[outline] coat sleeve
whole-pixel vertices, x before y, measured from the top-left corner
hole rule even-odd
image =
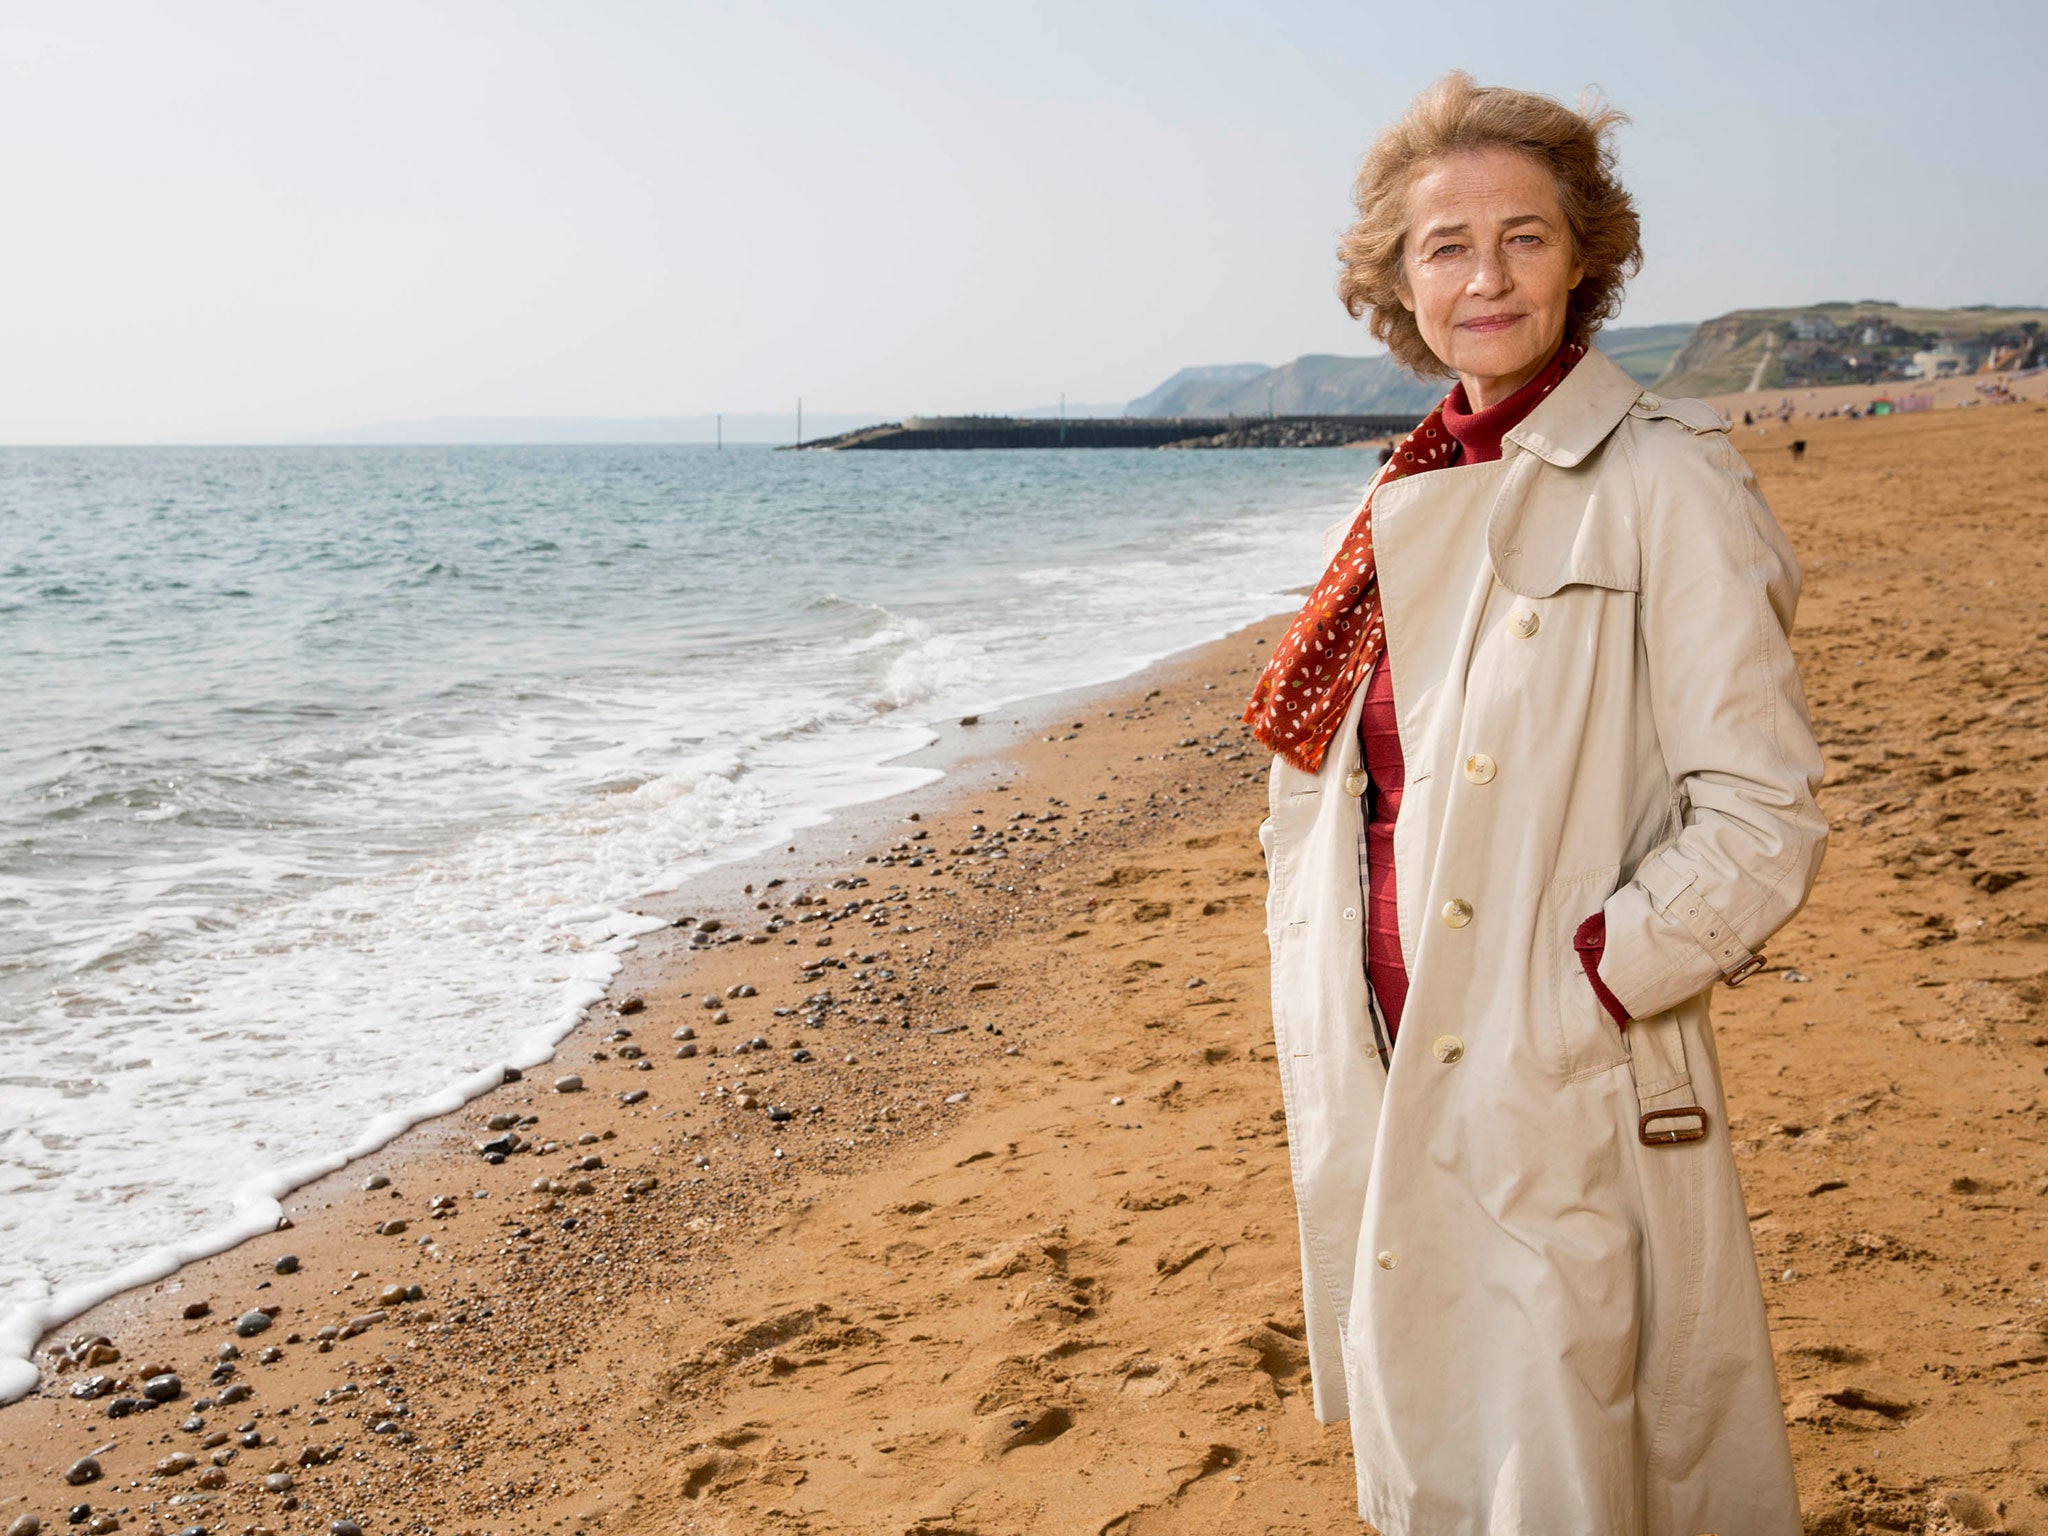
[[[1633,1019],[1655,1015],[1740,970],[1805,902],[1820,867],[1829,828],[1814,798],[1825,770],[1789,642],[1802,576],[1788,542],[1740,455],[1718,430],[1687,437],[1675,422],[1644,425],[1665,436],[1642,455],[1640,628],[1655,728],[1684,813],[1677,833],[1645,857],[1604,906],[1603,978]]]

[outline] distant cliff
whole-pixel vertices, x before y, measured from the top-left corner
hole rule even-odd
[[[1709,395],[1743,391],[1910,379],[1927,375],[2026,365],[2041,358],[2048,310],[1983,305],[1952,309],[1911,308],[1884,301],[1828,302],[1803,307],[1739,310],[1701,323],[1655,386],[1663,395]]]
[[[1130,416],[1266,417],[1269,413],[1281,416],[1424,413],[1435,405],[1449,387],[1446,379],[1418,379],[1385,355],[1365,357],[1306,355],[1277,368],[1258,364],[1214,365],[1184,369],[1126,408]],[[1631,374],[1646,383],[1663,370],[1694,329],[1690,324],[1613,328],[1600,333],[1596,344]]]

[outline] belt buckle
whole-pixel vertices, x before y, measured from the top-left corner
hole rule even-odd
[[[1695,1104],[1652,1110],[1642,1113],[1639,1124],[1639,1137],[1644,1145],[1665,1145],[1701,1140],[1706,1135],[1707,1117],[1703,1108]],[[1696,1119],[1697,1124],[1652,1130],[1652,1122],[1667,1120]]]
[[[1756,953],[1731,972],[1727,973],[1725,978],[1727,985],[1732,987],[1740,985],[1746,979],[1764,968],[1766,964],[1766,957],[1761,953]]]

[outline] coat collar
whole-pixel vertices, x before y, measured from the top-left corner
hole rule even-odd
[[[1521,423],[1506,434],[1505,440],[1525,449],[1553,465],[1565,468],[1576,467],[1604,441],[1642,395],[1642,386],[1597,348],[1591,348],[1551,393],[1544,397]]]

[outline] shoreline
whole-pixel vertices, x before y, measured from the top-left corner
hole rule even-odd
[[[343,1519],[367,1532],[1000,1533],[1021,1530],[1254,1533],[1357,1530],[1347,1430],[1309,1412],[1289,1167],[1271,1044],[1259,845],[1266,762],[1234,721],[1278,618],[1187,653],[986,754],[987,769],[875,806],[865,835],[729,872],[728,901],[771,895],[796,927],[691,953],[682,929],[649,936],[558,1062],[290,1197],[291,1228],[190,1266],[79,1321],[110,1333],[121,1359],[64,1373],[0,1414],[0,1524],[86,1502],[135,1531],[318,1532]],[[2037,544],[2048,409],[1815,422],[1803,464],[1761,455],[1756,467],[1806,576],[1794,640],[1828,771],[1821,798],[1835,832],[1815,896],[1771,943],[1771,970],[1714,998],[1715,1035],[1809,1529],[2048,1530],[2048,1271],[2048,834],[2033,813],[2048,710],[2035,636],[2048,590]],[[176,1366],[181,1397],[121,1419],[64,1391],[94,1372],[132,1381],[142,1365]],[[492,1167],[477,1153],[491,1113],[535,1114],[525,1150]],[[182,1429],[228,1341],[224,1387],[255,1390]],[[235,1318],[275,1305],[275,1326],[237,1339]],[[101,1477],[67,1485],[66,1468],[98,1450]]]
[[[250,1414],[253,1434],[264,1436],[266,1411],[289,1420],[302,1404],[271,1408],[278,1399],[313,1397],[310,1384],[296,1391],[286,1384],[306,1370],[320,1375],[319,1355],[344,1347],[348,1339],[401,1322],[396,1299],[385,1307],[334,1311],[323,1341],[318,1326],[291,1327],[287,1318],[319,1305],[314,1293],[325,1283],[349,1275],[328,1294],[342,1297],[370,1274],[357,1268],[366,1239],[385,1274],[426,1272],[451,1260],[438,1238],[409,1235],[422,1214],[451,1231],[479,1190],[497,1211],[536,1192],[522,1188],[523,1176],[564,1155],[583,1172],[605,1178],[598,1168],[580,1168],[592,1154],[579,1149],[618,1141],[624,1119],[686,1120],[732,1096],[717,1079],[727,1076],[759,1077],[758,1060],[781,1061],[810,1044],[827,1044],[845,1057],[839,1065],[865,1067],[866,1086],[888,1099],[881,1113],[858,1129],[871,1134],[872,1156],[885,1162],[954,1119],[982,1085],[982,1075],[1022,1056],[1030,1033],[991,1025],[978,1034],[956,1014],[994,984],[973,977],[958,986],[942,981],[926,990],[936,997],[897,1000],[916,1014],[866,1015],[865,1037],[849,1042],[821,1033],[813,1023],[841,1024],[849,1011],[843,1000],[825,1003],[805,1018],[795,1004],[773,1005],[768,985],[753,999],[730,999],[730,1009],[704,1009],[700,1002],[747,983],[722,979],[729,973],[750,975],[787,960],[792,946],[830,977],[849,968],[836,932],[853,914],[842,912],[815,922],[828,931],[810,938],[811,923],[795,925],[806,937],[768,944],[723,942],[694,948],[684,927],[655,928],[626,953],[611,990],[561,1042],[548,1069],[493,1087],[450,1113],[418,1122],[373,1151],[306,1183],[283,1197],[284,1224],[223,1250],[194,1258],[169,1275],[125,1289],[46,1334],[38,1356],[46,1363],[35,1391],[0,1410],[0,1455],[20,1453],[57,1472],[45,1459],[51,1436],[90,1424],[84,1435],[110,1463],[125,1444],[186,1439],[175,1428],[204,1401],[224,1419]],[[853,814],[797,833],[796,841],[706,873],[692,897],[681,890],[666,898],[697,913],[725,912],[722,929],[733,923],[747,892],[707,901],[714,880],[745,887],[772,879],[806,901],[801,914],[814,917],[825,890],[856,892],[880,887],[886,911],[909,916],[938,906],[935,921],[885,925],[894,931],[865,941],[883,946],[867,957],[881,971],[884,952],[917,974],[931,966],[935,947],[925,942],[919,955],[912,941],[934,939],[949,949],[962,942],[962,907],[979,903],[981,920],[994,927],[1016,918],[1018,881],[1038,873],[1046,858],[1071,852],[1072,838],[1038,831],[1061,820],[1078,820],[1106,807],[1121,824],[1179,818],[1183,811],[1160,805],[1161,782],[1191,772],[1174,764],[1201,755],[1228,759],[1227,780],[1243,787],[1263,778],[1263,754],[1210,744],[1191,752],[1184,722],[1162,726],[1155,721],[1168,691],[1184,694],[1186,703],[1213,701],[1218,682],[1187,677],[1232,648],[1243,649],[1250,636],[1269,639],[1289,617],[1284,613],[1156,662],[1131,676],[1018,703],[1010,723],[1026,731],[1047,728],[1038,741],[1022,734],[978,744],[961,728],[949,751],[944,739],[910,755],[946,754],[947,776],[912,791],[847,808]],[[640,1175],[615,1195],[623,1202],[641,1201],[672,1181],[724,1215],[707,1223],[712,1232],[728,1221],[750,1222],[787,1206],[792,1192],[774,1186],[805,1174],[830,1181],[842,1177],[843,1147],[826,1145],[809,1157],[784,1155],[776,1141],[794,1141],[801,1131],[785,1120],[786,1132],[769,1136],[768,1155],[746,1171],[767,1178],[770,1187],[744,1195],[715,1187],[724,1149],[713,1145],[713,1171],[693,1172],[704,1134],[683,1129],[681,1144],[652,1147],[661,1169]],[[260,1362],[262,1388],[245,1407],[208,1401],[246,1378],[247,1368],[235,1362],[214,1388],[203,1387],[190,1342],[199,1335],[229,1339],[234,1320],[256,1305],[278,1306],[284,1347],[275,1361]],[[1101,804],[1070,805],[1066,796],[1037,794],[1049,781],[1043,763],[1086,732],[1092,748],[1109,736],[1150,746],[1163,735],[1172,737],[1159,751],[1134,753],[1147,786],[1140,801],[1123,771],[1092,772],[1087,781],[1104,783]],[[479,1161],[476,1149],[493,1131],[475,1123],[492,1116],[538,1110],[547,1122],[561,1106],[593,1123],[609,1119],[602,1131],[580,1131],[575,1141],[534,1140],[495,1168]],[[128,1381],[139,1369],[168,1364],[184,1388],[165,1413],[144,1407],[106,1423],[103,1416],[119,1395],[140,1400],[139,1390],[78,1401],[66,1395],[73,1383],[98,1374]],[[475,1307],[472,1319],[459,1303],[432,1305],[444,1292],[439,1286],[424,1286],[426,1304],[403,1319],[432,1333],[494,1317],[496,1309]],[[1001,830],[1006,824],[992,806],[1002,805],[1001,817],[1026,817],[1018,855],[965,854],[957,841],[977,825]],[[65,1341],[97,1335],[117,1340],[121,1361],[54,1372],[47,1365]],[[638,1087],[637,1071],[648,1070],[647,1082],[676,1067],[713,1085],[692,1093],[670,1081],[664,1097],[626,1105],[619,1098]],[[681,1237],[686,1259],[701,1270],[697,1283],[713,1282],[728,1259],[722,1242]],[[891,854],[884,843],[888,833],[903,832],[928,845],[940,830],[948,853],[920,867],[908,865],[912,853]],[[631,1063],[632,1077],[606,1046],[620,1027],[628,1028],[646,1053]],[[224,1497],[187,1476],[185,1487],[162,1490],[178,1509]],[[606,1092],[553,1093],[549,1085],[560,1075],[596,1076],[607,1072]],[[672,1035],[687,1027],[702,1054],[664,1061]],[[770,1048],[727,1060],[755,1028],[777,1037]],[[827,847],[844,837],[877,850],[855,862]],[[397,1230],[386,1232],[381,1201],[405,1199]],[[276,1507],[294,1494],[268,1495],[273,1523],[297,1510]],[[247,1347],[251,1357],[280,1335],[266,1327]],[[908,1126],[897,1106],[915,1103],[928,1119]],[[405,1191],[437,1187],[424,1212]],[[1237,668],[1247,690],[1258,661],[1248,656]],[[527,1258],[532,1228],[520,1222],[518,1257]],[[195,1295],[208,1299],[204,1317],[183,1316]],[[760,1132],[764,1118],[759,1105],[739,1112]],[[725,1029],[706,1021],[744,1009],[744,1016]],[[1020,810],[1026,800],[1060,805],[1059,812]],[[290,1275],[278,1273],[274,1261],[288,1254],[294,1262]],[[456,1267],[483,1268],[480,1256],[454,1259]],[[1255,819],[1244,831],[1256,865]],[[294,1302],[271,1302],[258,1292],[289,1293]],[[1071,826],[1060,830],[1086,840],[1094,831]],[[1209,731],[1218,739],[1243,729],[1234,725]],[[944,1084],[934,1082],[933,1065],[951,1071]],[[232,1306],[213,1306],[212,1297],[235,1294]],[[541,1192],[539,1203],[556,1209],[558,1196]],[[312,1426],[332,1422],[316,1411],[304,1421]],[[576,1180],[568,1179],[562,1192],[575,1199]],[[692,1230],[707,1225],[705,1216],[686,1220]],[[14,1513],[0,1501],[0,1524]],[[408,1352],[423,1343],[417,1336],[404,1342]],[[907,850],[912,838],[897,836],[892,841]],[[446,1191],[468,1187],[467,1198]],[[1263,788],[1255,795],[1262,814]],[[1039,841],[1050,853],[1026,845]],[[799,976],[805,986],[819,978]],[[1109,761],[1124,755],[1111,748]]]
[[[543,1071],[555,1061],[628,979],[634,950],[684,917],[710,916],[730,927],[742,917],[744,900],[711,897],[736,872],[781,870],[788,861],[814,875],[839,855],[827,851],[844,837],[847,851],[879,834],[887,805],[953,783],[958,774],[985,771],[1011,741],[1097,696],[1112,693],[1223,638],[1214,634],[1174,650],[1136,658],[1115,676],[998,698],[964,718],[1007,717],[1007,727],[934,721],[917,724],[932,740],[861,765],[868,779],[848,801],[834,801],[811,817],[762,828],[673,886],[619,904],[603,920],[609,928],[595,947],[615,953],[621,962],[603,982],[589,981],[574,990],[586,998],[567,1019],[535,1023],[489,1063],[374,1117],[339,1149],[294,1161],[231,1189],[228,1214],[208,1225],[138,1254],[98,1277],[62,1283],[46,1298],[0,1314],[0,1408],[47,1386],[47,1371],[32,1363],[48,1337],[136,1289],[172,1278],[187,1265],[231,1250],[275,1230],[288,1196],[369,1160],[421,1125],[455,1114],[511,1080],[505,1072]],[[900,787],[884,786],[907,777],[916,781]]]

